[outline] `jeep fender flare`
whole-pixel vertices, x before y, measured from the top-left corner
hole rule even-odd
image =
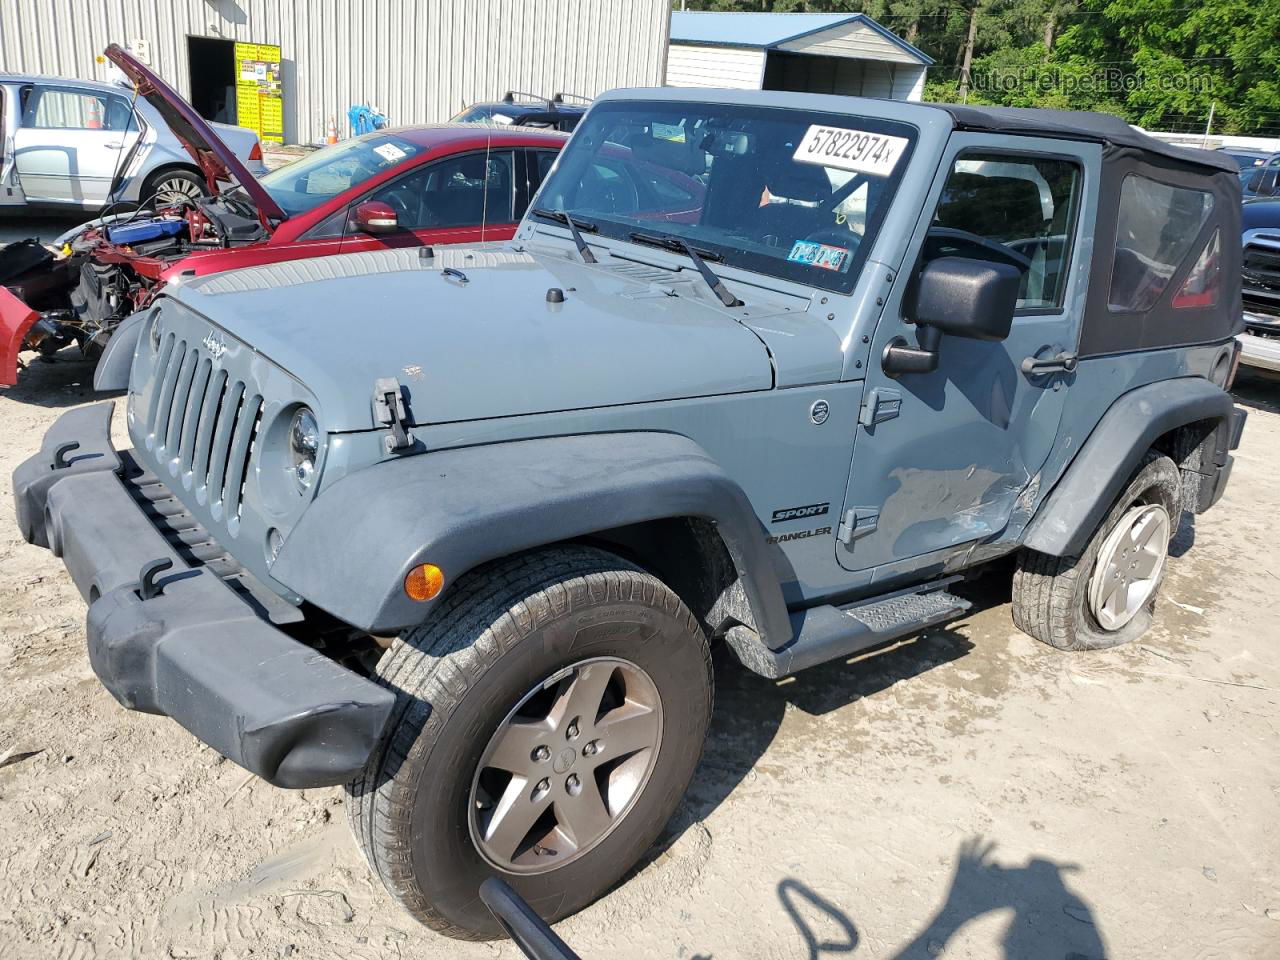
[[[1103,415],[1055,487],[1042,502],[1024,536],[1023,545],[1046,555],[1063,556],[1078,554],[1147,453],[1161,436],[1182,426],[1205,420],[1231,423],[1234,401],[1224,389],[1201,377],[1185,377],[1157,382],[1133,390],[1119,397]]]
[[[272,577],[301,597],[358,628],[383,636],[421,624],[459,576],[486,562],[541,546],[646,521],[683,517],[713,521],[736,568],[760,637],[772,648],[787,643],[793,635],[781,585],[766,551],[764,531],[744,492],[698,444],[680,434],[629,432],[532,439],[437,451],[383,462],[344,477],[319,494],[286,538],[271,568]],[[445,591],[429,602],[414,602],[406,596],[402,583],[409,569],[430,562],[445,571]]]
[[[145,309],[126,316],[116,327],[107,343],[95,369],[93,377],[94,389],[101,392],[123,390],[128,388],[133,361],[144,323],[151,311]]]

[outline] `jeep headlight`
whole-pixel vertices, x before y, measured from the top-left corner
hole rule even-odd
[[[305,406],[298,409],[292,419],[289,431],[290,469],[300,490],[304,492],[310,489],[314,479],[316,463],[321,441],[320,429],[314,413]]]

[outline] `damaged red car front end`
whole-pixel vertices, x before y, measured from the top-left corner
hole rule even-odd
[[[285,214],[207,123],[174,91],[118,45],[112,44],[104,54],[129,77],[138,92],[159,112],[204,175],[210,194],[205,203],[186,202],[92,222],[61,244],[46,248],[30,240],[0,249],[0,387],[16,384],[21,352],[29,349],[48,355],[75,342],[87,358],[96,359],[122,318],[146,306],[161,288],[166,270],[192,253],[253,244],[268,240]],[[231,188],[237,188],[237,198],[221,200]]]
[[[39,319],[39,314],[11,293],[7,288],[0,286],[0,385],[12,386],[17,382],[18,355],[29,335]]]

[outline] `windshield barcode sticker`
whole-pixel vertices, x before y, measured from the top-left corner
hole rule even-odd
[[[386,161],[394,163],[398,161],[406,156],[406,152],[394,144],[390,143],[385,143],[374,148],[374,152],[383,157]]]
[[[906,138],[851,129],[837,128],[811,124],[793,155],[794,161],[836,168],[883,177],[891,174],[909,142]]]

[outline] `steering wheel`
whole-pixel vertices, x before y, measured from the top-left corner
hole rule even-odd
[[[403,188],[390,190],[381,198],[396,211],[399,222],[403,225],[411,222],[411,213],[408,199]]]
[[[929,229],[923,245],[922,260],[927,261],[944,256],[958,256],[984,260],[992,260],[1010,265],[1025,273],[1030,271],[1032,263],[1030,258],[1004,244],[961,229],[934,226]]]
[[[590,177],[584,177],[578,196],[578,203],[583,206],[601,210],[627,214],[637,212],[641,206],[639,192],[633,180],[628,176],[617,174],[609,180],[602,176],[598,171],[590,169]],[[585,191],[587,199],[582,196]]]

